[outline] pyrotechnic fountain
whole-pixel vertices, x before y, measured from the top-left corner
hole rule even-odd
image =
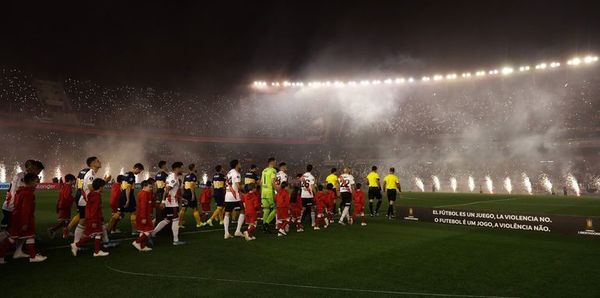
[[[106,167],[105,165],[105,170],[104,177],[107,177],[111,175],[110,171],[111,173],[111,170],[110,163],[107,163]]]
[[[532,195],[532,184],[529,178],[526,173],[522,172],[524,173],[521,174],[523,187],[524,187],[528,194]]]
[[[6,179],[6,168],[4,164],[0,164],[0,182],[4,183],[7,182]]]
[[[415,183],[417,187],[422,191],[420,192],[424,192],[424,185],[422,181],[419,177],[415,177]]]
[[[576,195],[576,196],[580,196],[580,189],[577,181],[575,177],[570,173],[567,176],[567,184],[572,188]]]
[[[440,189],[440,182],[438,177],[434,175],[432,176],[434,191],[440,191],[441,187]]]
[[[540,181],[543,187],[548,193],[552,193],[553,191],[553,185],[550,180],[548,176],[545,174],[541,174],[540,179]]]
[[[42,170],[39,174],[39,179],[42,184],[44,181],[44,171]]]
[[[149,171],[145,171],[144,176],[144,180],[148,180],[150,177],[150,175]]]
[[[485,181],[486,187],[489,193],[491,194],[495,193],[493,191],[493,182],[490,176],[485,176]]]
[[[23,172],[23,171],[20,165],[18,163],[15,167],[15,174],[19,174],[19,173]]]
[[[475,188],[475,184],[474,179],[472,176],[469,176],[468,179],[468,187],[471,193],[472,192],[473,192]]]
[[[450,180],[450,186],[453,192],[456,192],[457,188],[457,181],[455,177],[451,177]]]
[[[512,184],[510,177],[506,177],[504,180],[504,187],[506,191],[510,194],[511,194],[513,189]]]
[[[54,177],[60,180],[62,178],[62,174],[60,166],[61,165],[57,166],[55,170]]]
[[[205,186],[208,180],[208,175],[205,173],[203,173],[202,178],[203,183]]]
[[[123,166],[120,170],[119,175],[124,175],[125,173]]]

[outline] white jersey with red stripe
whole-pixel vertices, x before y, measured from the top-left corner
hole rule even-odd
[[[277,185],[281,185],[282,182],[288,182],[288,175],[284,172],[283,171],[279,171],[276,176],[276,181]]]
[[[352,192],[352,187],[355,183],[355,181],[353,176],[349,174],[343,174],[338,177],[338,181],[340,189],[340,192]]]
[[[239,172],[235,169],[232,169],[227,173],[226,178],[226,189],[225,202],[236,202],[240,201],[239,186],[240,181],[241,183],[241,176]]]
[[[83,195],[79,198],[78,205],[79,206],[86,206],[87,204],[87,200],[86,198],[88,194],[89,194],[91,190],[90,189],[93,182],[97,177],[97,173],[92,169],[90,169],[85,175],[83,181],[83,185],[82,189],[83,191]]]
[[[301,178],[301,198],[314,198],[313,187],[315,183],[315,178],[310,172],[306,172]]]
[[[166,207],[179,207],[179,198],[181,195],[181,181],[179,176],[172,172],[168,176],[166,180],[166,186],[170,188],[164,201],[163,202]]]
[[[2,209],[8,211],[12,212],[14,209],[14,199],[18,188],[25,185],[24,184],[23,179],[26,173],[25,172],[21,172],[17,174],[16,174],[13,179],[10,186],[10,190],[6,193],[6,198],[2,206]]]

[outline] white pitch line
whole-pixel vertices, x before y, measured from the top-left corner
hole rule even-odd
[[[433,293],[411,292],[380,290],[362,289],[327,287],[308,285],[281,283],[246,280],[227,279],[219,278],[174,275],[164,274],[158,274],[134,272],[126,271],[114,268],[107,264],[104,265],[109,269],[114,272],[128,275],[161,278],[187,279],[211,281],[235,283],[253,284],[273,286],[296,288],[337,291],[370,293],[375,294],[386,294],[406,296],[425,296],[448,297],[486,298],[511,298],[513,297],[501,296],[477,295],[465,295],[451,294]]]
[[[201,233],[205,233],[219,231],[225,231],[222,229],[213,229],[209,230],[205,230],[195,231],[183,232],[179,234],[181,235],[194,234]],[[52,247],[44,248],[44,250],[52,250],[70,248],[70,243],[69,245],[57,246]],[[122,242],[120,241],[134,240],[138,238],[139,237],[129,237],[127,238],[120,238],[113,240],[115,241]]]
[[[494,200],[489,200],[472,202],[468,203],[456,204],[446,205],[436,206],[433,208],[442,208],[458,206],[465,206],[478,204],[483,203],[488,203],[501,202],[503,201],[518,200],[523,198],[506,198],[508,199]]]

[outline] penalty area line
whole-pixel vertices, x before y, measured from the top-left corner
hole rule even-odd
[[[396,295],[401,296],[419,296],[452,297],[483,298],[511,298],[513,297],[501,296],[477,295],[465,295],[451,294],[435,293],[413,292],[409,292],[385,290],[359,289],[353,288],[328,287],[322,286],[295,284],[270,282],[246,280],[241,280],[192,276],[188,276],[165,274],[157,274],[127,271],[118,269],[111,266],[107,263],[105,263],[105,267],[109,270],[118,273],[127,275],[160,278],[183,279],[199,280],[234,283],[251,284],[273,286],[292,288],[298,288],[320,290],[363,293]]]

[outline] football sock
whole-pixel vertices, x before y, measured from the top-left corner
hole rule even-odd
[[[71,220],[68,225],[68,229],[71,230],[76,227],[80,219],[80,215],[78,214],[77,213]]]
[[[163,219],[163,220],[159,222],[151,234],[154,236],[155,235],[159,232],[166,226],[171,222],[167,219]]]
[[[136,217],[135,213],[133,213],[130,215],[131,229],[132,233],[136,232],[137,230],[136,221]]]
[[[378,213],[382,203],[381,199],[380,201],[379,199],[376,205],[376,211],[374,212]]]
[[[229,213],[228,213],[224,215],[224,230],[225,234],[229,234],[229,227],[230,217]]]
[[[95,238],[94,245],[94,253],[98,253],[100,251],[101,247],[101,241],[102,241],[100,237],[96,236]]]
[[[241,229],[245,219],[245,214],[241,213],[238,218],[236,233],[241,233]]]
[[[174,218],[176,219],[173,219],[172,227],[173,239],[174,242],[178,242],[179,240],[178,236],[179,232],[179,218]]]
[[[102,234],[102,238],[104,242],[109,242],[108,231],[106,226],[104,225],[103,224]]]
[[[373,206],[373,202],[371,200],[369,203],[369,210],[371,214],[374,214]]]
[[[311,225],[314,225],[315,223],[315,216],[316,216],[315,212],[311,210],[311,214],[310,212],[311,218]]]
[[[198,210],[194,210],[193,213],[193,215],[197,225],[200,225],[201,224],[201,220],[199,211]]]
[[[275,219],[276,215],[276,210],[274,209],[269,211],[271,212],[269,213],[268,214],[267,221],[265,222],[270,223]]]
[[[36,250],[35,243],[27,243],[27,250],[30,258],[34,258],[36,255]]]
[[[220,214],[222,209],[222,207],[217,207],[208,221],[212,221],[217,218]]]
[[[343,222],[344,218],[348,218],[349,220],[349,207],[347,206],[343,209],[341,217],[339,221],[342,222]]]
[[[80,224],[78,224],[75,230],[74,235],[74,242],[79,242],[77,241],[81,240],[84,230],[84,226]]]
[[[179,213],[178,215],[179,219],[182,219],[179,222],[179,226],[182,226],[183,224],[183,220],[185,216],[186,209],[184,208],[182,208]]]

